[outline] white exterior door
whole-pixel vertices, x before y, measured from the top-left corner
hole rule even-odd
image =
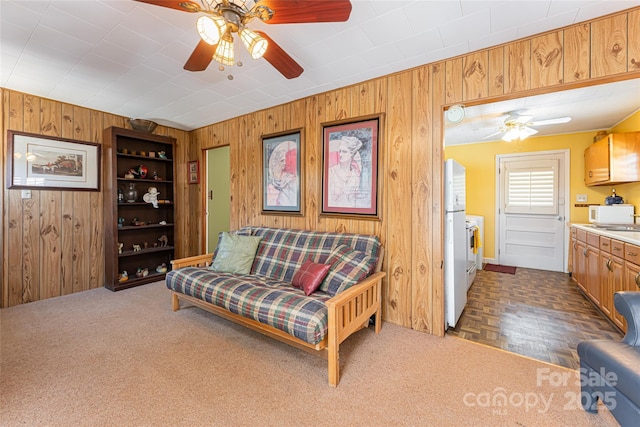
[[[498,175],[497,185],[498,221],[498,260],[500,264],[521,267],[563,272],[567,270],[567,229],[565,220],[568,215],[568,207],[565,201],[565,196],[568,192],[568,169],[566,165],[568,150],[561,151],[497,156]]]

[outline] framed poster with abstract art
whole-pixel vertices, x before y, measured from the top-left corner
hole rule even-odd
[[[24,188],[87,191],[100,191],[101,155],[101,146],[96,143],[85,142],[45,135],[40,135],[8,130],[7,177],[7,188],[14,189]]]
[[[378,179],[378,164],[382,123],[382,115],[374,115],[360,118],[322,124],[323,138],[322,199],[322,206],[321,215],[330,216],[340,215],[355,216],[362,219],[380,219],[378,201],[379,184]]]
[[[302,129],[295,130],[262,136],[262,214],[274,214],[303,215],[302,206],[303,183],[302,178]]]

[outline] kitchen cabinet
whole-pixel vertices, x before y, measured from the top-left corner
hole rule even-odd
[[[612,248],[617,248],[620,252],[622,249],[622,243],[600,235],[600,252],[598,265],[600,273],[599,277],[600,293],[600,308],[603,313],[613,321],[616,325],[622,329],[624,325],[620,321],[621,317],[614,307],[613,296],[615,292],[624,290],[624,260],[612,253]]]
[[[640,291],[640,246],[633,245],[628,243],[624,243],[624,257],[625,261],[624,266],[624,290],[631,291]],[[626,331],[626,320],[618,314],[620,323],[624,324],[623,330]]]
[[[587,233],[587,246],[585,252],[586,275],[585,280],[586,278],[585,288],[589,297],[598,307],[601,305],[600,278],[599,259],[600,255],[599,242],[599,236],[592,233]]]
[[[586,289],[584,285],[586,284],[586,257],[587,253],[586,240],[586,231],[577,229],[575,232],[575,238],[572,238],[572,263],[573,267],[572,274],[572,279],[581,290],[582,292],[586,294]],[[572,235],[574,234],[572,230]]]
[[[584,153],[585,163],[585,186],[609,185],[630,182],[640,181],[640,132],[631,132],[610,134],[586,148]]]
[[[175,191],[174,138],[115,127],[111,127],[104,130],[105,165],[104,180],[105,284],[106,288],[115,291],[164,279],[166,271],[161,266],[169,267],[174,256],[174,222],[175,214],[174,199]]]
[[[571,232],[571,239],[572,279],[587,298],[608,318],[623,331],[626,331],[627,326],[623,317],[614,307],[614,293],[621,291],[640,291],[640,246],[621,241],[616,239],[572,227]]]

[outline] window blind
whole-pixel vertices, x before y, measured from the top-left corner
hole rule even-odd
[[[556,214],[558,210],[558,204],[556,191],[557,173],[558,168],[556,159],[535,161],[508,167],[505,172],[506,196],[505,212],[510,213],[545,214]]]

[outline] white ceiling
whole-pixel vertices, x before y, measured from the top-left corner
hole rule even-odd
[[[245,66],[230,68],[234,80],[226,79],[229,71],[219,72],[214,61],[205,72],[186,72],[182,67],[198,42],[195,26],[197,15],[128,0],[0,0],[0,86],[14,90],[129,117],[148,118],[168,126],[189,130],[314,94],[518,39],[640,5],[640,0],[561,1],[557,0],[503,1],[352,0],[353,8],[350,19],[343,23],[268,25],[253,19],[250,26],[265,31],[305,69],[297,79],[287,80],[264,60],[251,60],[240,43],[236,43],[236,54]]]

